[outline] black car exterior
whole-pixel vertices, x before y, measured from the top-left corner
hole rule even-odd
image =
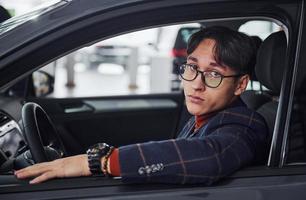
[[[303,0],[262,1],[224,0],[193,0],[189,1],[179,0],[175,1],[167,0],[162,1],[138,0],[111,0],[107,1],[93,0],[64,0],[55,2],[46,7],[19,18],[14,18],[1,24],[0,31],[0,85],[4,95],[6,90],[41,67],[50,62],[81,47],[112,36],[131,31],[168,24],[172,24],[192,21],[211,20],[223,21],[236,19],[265,18],[279,22],[285,25],[288,42],[286,65],[283,75],[269,157],[265,166],[254,166],[243,169],[213,185],[208,187],[200,185],[169,185],[161,184],[125,185],[118,179],[108,179],[104,177],[95,177],[58,179],[34,186],[29,185],[27,181],[17,180],[12,173],[3,173],[0,177],[0,199],[123,199],[127,198],[140,199],[253,199],[306,199],[306,158],[300,158],[293,162],[287,163],[288,145],[296,95],[303,94],[303,90],[295,91],[296,87],[301,85],[305,78],[306,50],[305,4]],[[18,122],[21,117],[21,108],[24,102],[32,101],[41,105],[47,112],[56,124],[66,123],[73,131],[76,120],[81,123],[83,118],[90,117],[99,122],[101,118],[107,122],[111,122],[112,118],[121,114],[109,112],[105,114],[100,110],[90,111],[70,115],[62,111],[73,105],[82,106],[82,102],[89,101],[94,102],[107,100],[116,101],[147,99],[156,99],[171,100],[177,103],[178,108],[165,110],[161,109],[145,111],[158,119],[161,115],[170,118],[171,127],[155,131],[161,131],[160,135],[149,134],[142,139],[138,130],[132,129],[137,134],[129,138],[117,139],[109,137],[109,140],[119,145],[156,139],[163,139],[175,136],[178,128],[179,118],[172,119],[171,116],[179,116],[183,109],[183,99],[181,94],[132,96],[128,98],[124,97],[103,97],[69,99],[52,99],[38,98],[27,92],[24,96],[15,96],[1,95],[0,100],[0,108],[2,113],[6,113]],[[74,149],[73,153],[81,153],[85,147],[68,147]],[[86,140],[86,145],[93,144],[98,138],[93,137]],[[302,100],[298,110],[305,111],[306,107]],[[303,129],[302,140],[305,140],[306,129]],[[302,148],[306,149],[306,143],[303,141]]]

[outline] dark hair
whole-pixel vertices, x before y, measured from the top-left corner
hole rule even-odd
[[[231,68],[237,72],[243,74],[250,74],[253,70],[254,66],[254,62],[253,62],[256,57],[256,49],[255,44],[251,37],[243,33],[229,29],[229,28],[217,26],[212,27],[204,28],[191,36],[188,42],[187,50],[187,54],[190,55],[198,46],[204,39],[213,39],[215,42],[214,55],[216,62],[222,66],[227,66]]]

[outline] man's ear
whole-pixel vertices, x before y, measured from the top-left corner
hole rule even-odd
[[[235,93],[234,94],[238,96],[239,94],[240,96],[242,92],[245,91],[246,88],[250,79],[250,76],[248,75],[243,75],[242,78],[241,76],[237,82],[237,85],[235,91]]]

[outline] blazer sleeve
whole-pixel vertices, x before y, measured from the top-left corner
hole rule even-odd
[[[129,183],[150,182],[187,184],[192,183],[201,183],[209,185],[223,177],[232,173],[240,168],[253,162],[257,156],[265,146],[265,136],[266,132],[265,127],[255,129],[250,126],[245,126],[238,123],[228,123],[215,129],[208,135],[202,138],[183,138],[160,141],[150,142],[125,146],[119,148],[119,158],[122,180]]]

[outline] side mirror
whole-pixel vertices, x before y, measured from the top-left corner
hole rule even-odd
[[[40,71],[35,71],[32,75],[34,90],[35,96],[38,97],[44,97],[48,95],[49,94],[53,93],[54,89],[54,77],[52,76],[48,73],[44,71],[38,70]]]

